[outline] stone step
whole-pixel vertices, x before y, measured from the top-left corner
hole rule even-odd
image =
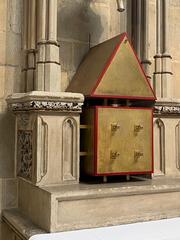
[[[46,232],[38,227],[34,224],[33,224],[31,220],[18,209],[9,209],[3,211],[3,215],[2,217],[3,223],[2,240],[15,240],[13,239],[22,240],[26,240],[33,236],[37,234],[42,234],[46,233]]]
[[[175,217],[180,216],[180,178],[169,178],[164,177],[151,180],[120,183],[94,184],[81,184],[65,186],[36,187],[29,183],[22,180],[19,181],[19,209],[27,215],[32,221],[35,224],[48,232],[55,232],[98,227],[109,226],[144,221]]]

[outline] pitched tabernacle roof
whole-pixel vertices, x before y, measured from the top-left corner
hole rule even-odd
[[[66,91],[73,92],[78,92],[83,94],[89,97],[123,98],[140,99],[146,99],[155,100],[155,96],[153,91],[136,56],[136,55],[128,40],[126,32],[124,33],[91,48],[84,60],[79,67],[75,75]]]

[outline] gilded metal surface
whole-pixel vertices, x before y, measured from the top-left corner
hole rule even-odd
[[[152,169],[152,113],[150,109],[133,109],[111,108],[98,108],[98,134],[97,139],[98,139],[97,162],[97,172],[100,174],[106,173],[131,172],[138,172],[151,171]],[[121,127],[116,131],[112,131],[112,124],[117,123]],[[138,129],[138,134],[135,130],[135,126],[141,126]]]
[[[100,95],[129,96],[134,97],[132,96],[143,97],[154,97],[153,93],[146,81],[145,77],[129,43],[126,38],[125,38],[119,48],[109,67],[106,72],[98,86],[95,92],[95,95]]]
[[[114,132],[118,130],[119,128],[120,130],[120,125],[117,123],[112,123],[111,126],[111,131]]]
[[[91,95],[93,88],[94,88],[99,77],[103,71],[109,59],[115,48],[118,44],[120,41],[121,35],[119,35],[98,45],[90,49],[89,53],[87,55],[84,60],[81,64],[66,91],[71,92],[77,92],[82,93],[85,95]]]

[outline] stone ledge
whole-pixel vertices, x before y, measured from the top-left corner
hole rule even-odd
[[[156,117],[159,116],[179,116],[180,114],[180,99],[166,98],[162,99],[164,98],[161,98],[157,99],[157,100],[155,104],[154,110],[154,114]]]
[[[83,95],[79,93],[61,92],[55,92],[57,93],[38,91],[31,91],[33,92],[23,93],[18,93],[8,96],[7,101],[9,108],[13,111],[17,111],[38,110],[44,110],[48,111],[49,110],[71,112],[71,111],[76,112],[81,112],[81,109],[84,101],[84,97]]]
[[[19,187],[20,194],[19,205],[20,209],[28,215],[34,223],[49,232],[69,231],[70,230],[99,227],[108,226],[158,219],[175,217],[180,216],[180,203],[178,200],[180,196],[180,179],[162,177],[157,179],[123,183],[99,184],[79,184],[72,186],[56,186],[42,187],[38,188],[21,180]]]
[[[180,178],[171,178],[163,176],[161,177],[154,177],[154,179],[136,180],[141,178],[137,177],[132,181],[116,183],[94,184],[82,183],[74,185],[69,185],[61,186],[57,185],[46,187],[42,185],[41,189],[52,194],[59,195],[61,196],[60,199],[69,199],[69,197],[76,198],[77,196],[81,198],[87,198],[94,197],[98,198],[104,197],[125,196],[137,195],[159,193],[165,193],[169,192],[180,191]]]
[[[21,238],[19,239],[24,239],[24,240],[28,239],[32,236],[36,235],[37,234],[42,234],[46,233],[45,231],[39,228],[35,225],[23,214],[17,209],[11,209],[9,210],[5,210],[4,209],[2,218],[4,222],[8,225],[15,234]]]

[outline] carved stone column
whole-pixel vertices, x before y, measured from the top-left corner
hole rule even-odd
[[[132,36],[133,44],[137,53],[138,56],[141,61],[142,64],[147,77],[152,85],[152,80],[151,76],[150,69],[151,62],[149,58],[149,4],[150,4],[148,0],[135,0],[131,2],[132,5],[128,7],[130,7],[132,11]]]
[[[35,90],[57,92],[61,90],[61,70],[59,60],[59,47],[57,41],[57,0],[24,0],[24,9],[23,42],[24,56],[22,65],[23,77],[26,83],[26,87],[25,91],[30,91]]]
[[[168,22],[169,22],[168,16],[169,8],[169,0],[164,0],[163,12],[164,18],[164,27],[163,29],[164,33],[163,40],[163,44],[162,63],[162,96],[166,98],[169,97],[173,97],[173,86],[172,77],[171,62],[172,58],[169,52],[169,35],[168,37],[169,31],[169,26]]]
[[[61,70],[59,60],[59,47],[57,41],[57,0],[39,0],[37,3],[37,12],[38,10],[37,19],[37,30],[38,34],[37,39],[37,66],[36,73],[35,90],[39,90],[56,92],[61,90],[61,74],[60,76]]]
[[[42,186],[43,185],[77,183],[79,182],[79,116],[81,111],[81,107],[83,103],[83,95],[71,93],[61,93],[39,92],[35,92],[20,94],[14,94],[7,99],[10,108],[16,115],[16,152],[17,174],[20,177],[36,185]]]
[[[23,79],[25,82],[25,91],[30,91],[34,89],[35,74],[36,64],[36,1],[34,0],[24,0],[24,4],[23,15],[24,13],[23,20],[23,46],[22,69],[22,73]]]
[[[154,84],[156,92],[157,97],[162,98],[168,98],[172,97],[172,80],[171,61],[172,57],[169,53],[168,32],[168,9],[169,1],[167,0],[161,1],[163,0],[158,0],[157,3],[157,30],[156,34],[157,40],[156,44],[157,50],[156,48],[155,63]]]
[[[150,19],[149,12],[149,0],[146,0],[142,1],[142,13],[143,17],[142,26],[143,31],[142,38],[142,58],[141,62],[144,68],[144,70],[148,79],[151,84],[152,85],[153,85],[152,81],[151,72],[151,64],[152,64],[149,58],[149,23]]]

